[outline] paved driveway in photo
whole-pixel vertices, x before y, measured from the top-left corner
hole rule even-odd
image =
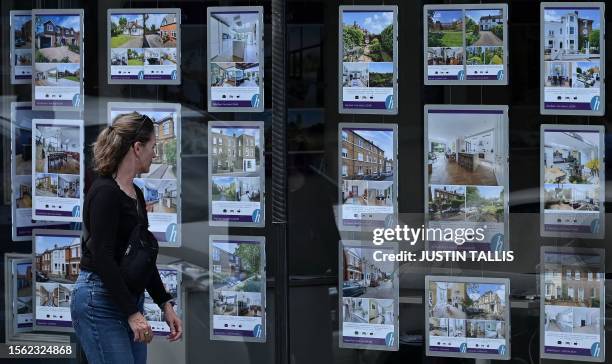
[[[59,47],[45,48],[39,50],[44,56],[50,60],[56,59],[59,63],[63,58],[68,57],[70,63],[80,63],[80,56],[79,54],[69,50],[67,46],[63,46]]]
[[[472,45],[477,46],[501,46],[503,45],[503,41],[493,33],[490,31],[480,31],[480,38]]]

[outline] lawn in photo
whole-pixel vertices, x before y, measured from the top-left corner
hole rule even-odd
[[[213,287],[215,292],[224,291],[258,292],[262,292],[262,282],[261,269],[262,265],[261,256],[261,247],[259,243],[243,242],[227,242],[213,241],[211,248],[211,273],[213,276]]]
[[[572,307],[563,306],[545,305],[545,309],[544,328],[545,331],[560,332],[564,332],[571,333],[573,329],[573,311]]]
[[[259,48],[260,46],[259,42],[262,37],[263,28],[262,30],[259,23],[260,13],[256,11],[234,13],[228,12],[211,12],[208,25],[209,35],[209,44],[208,45],[210,62],[233,62],[258,63],[260,56]]]
[[[393,48],[394,44],[393,27],[394,15],[392,11],[355,11],[345,10],[342,14],[343,26],[342,30],[343,48],[343,62],[393,62]]]
[[[80,174],[80,165],[82,145],[80,138],[80,128],[77,126],[65,126],[43,125],[38,124],[35,129],[36,157],[36,172],[41,173],[45,173]]]
[[[32,56],[31,51],[27,50],[15,50],[14,57],[14,65],[17,66],[31,66],[32,64]]]
[[[429,317],[429,336],[436,336],[445,337],[449,336],[449,318],[445,318]]]
[[[371,206],[393,206],[393,181],[375,181],[353,180],[342,180],[342,203],[350,205]]]
[[[544,61],[545,87],[560,87],[569,88],[573,87],[574,81],[572,74],[572,62],[556,61]]]
[[[466,283],[439,282],[431,281],[428,289],[427,304],[430,317],[458,319],[462,320],[466,318],[466,303],[469,303],[466,293]]]
[[[428,47],[463,47],[463,19],[462,10],[429,10],[427,14],[428,32]]]
[[[79,64],[67,63],[36,63],[34,67],[34,75],[33,75],[36,86],[68,87],[79,87],[81,78],[81,69]]]
[[[465,283],[467,298],[465,304],[465,309],[468,319],[504,321],[507,311],[507,306],[505,290],[505,285],[501,284],[473,283]]]
[[[431,185],[428,190],[429,194],[429,204],[428,208],[429,212],[429,219],[433,221],[465,221],[466,217],[466,205],[465,186],[447,185]]]
[[[344,297],[358,297],[363,296],[371,298],[393,298],[393,282],[394,266],[393,262],[385,261],[374,261],[373,256],[374,250],[366,248],[343,246],[343,286],[342,288]]]
[[[429,66],[436,65],[464,65],[464,47],[427,47],[428,63]]]
[[[63,198],[80,198],[80,175],[72,175],[58,174],[58,197]]]
[[[80,46],[82,33],[80,28],[81,24],[81,19],[80,15],[37,15],[35,18],[35,59],[37,63],[67,63],[80,64],[81,51]]]
[[[343,65],[343,87],[369,87],[370,80],[368,63],[362,62],[344,62]]]
[[[111,65],[116,66],[127,66],[128,64],[128,50],[125,48],[114,48],[110,50],[111,54]]]
[[[504,188],[501,186],[466,186],[466,217],[467,221],[476,222],[489,222],[504,223]]]
[[[145,199],[146,211],[152,213],[177,213],[177,201],[178,197],[176,180],[143,179],[137,178],[133,181],[141,190]]]
[[[574,211],[581,211],[600,212],[600,187],[596,185],[577,185],[565,184],[561,185],[553,184],[544,184],[544,206],[545,210],[552,210],[569,212]]]
[[[35,243],[36,282],[43,282],[46,284],[54,283],[59,285],[59,294],[58,296],[60,307],[66,292],[70,292],[72,288],[71,285],[75,283],[80,271],[81,245],[81,240],[79,236],[47,236],[37,235]]]
[[[475,46],[479,47],[484,46],[490,46],[499,47],[503,46],[504,20],[502,9],[473,9],[465,11],[465,24],[466,46]]]
[[[140,48],[128,48],[127,51],[127,64],[130,66],[144,66],[144,49]]]
[[[37,197],[57,197],[58,193],[58,176],[55,174],[37,173],[35,177],[35,193]]]
[[[15,49],[26,49],[31,50],[32,38],[32,19],[31,15],[15,15],[11,19],[12,23],[14,46]]]
[[[110,16],[111,48],[142,48],[144,43],[144,21],[143,14],[114,14]]]
[[[564,9],[560,8],[544,8],[544,32],[543,36],[545,61],[561,61],[565,60],[580,61],[587,61],[600,58],[601,48],[600,42],[601,32],[601,13],[598,7],[589,8],[586,6],[582,8],[575,9],[568,7]]]
[[[212,146],[210,163],[213,174],[218,175],[242,177],[258,177],[261,172],[261,142],[260,138],[261,128],[223,127],[212,127],[209,136]]]
[[[343,179],[378,181],[393,181],[394,166],[395,154],[393,130],[372,130],[344,128],[341,132],[342,141],[341,146],[342,160],[341,171]]]
[[[591,62],[580,61],[574,63],[573,78],[573,83],[574,87],[579,88],[601,88],[600,65],[599,61]]]
[[[573,184],[600,184],[600,157],[599,132],[563,131],[544,130],[544,181],[548,184],[555,184],[559,185],[568,183]]]
[[[369,87],[393,87],[393,63],[389,62],[378,62],[374,63],[368,63],[369,73]]]
[[[466,47],[466,53],[467,65],[503,65],[503,47]]]
[[[211,63],[211,87],[259,87],[260,81],[260,72],[258,63],[241,63],[228,62],[224,63]]]

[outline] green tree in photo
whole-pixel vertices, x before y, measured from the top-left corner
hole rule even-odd
[[[469,46],[475,43],[479,38],[480,37],[479,32],[479,27],[477,23],[472,19],[470,17],[466,17],[465,29],[466,35],[466,45]]]
[[[388,54],[389,55],[393,55],[393,25],[389,25],[380,33],[380,37],[381,47],[382,51]]]
[[[251,275],[259,274],[260,268],[261,253],[260,248],[258,244],[246,244],[242,243],[244,244],[239,244],[234,253],[237,256],[241,258],[242,264],[243,269]]]
[[[596,29],[598,30],[593,30],[589,36],[589,40],[590,46],[591,48],[597,50],[599,53],[600,47],[600,30]]]
[[[123,32],[126,29],[127,25],[127,19],[125,17],[121,16],[119,19],[118,23],[119,27],[119,32]]]
[[[503,40],[503,26],[501,25],[496,25],[491,28],[491,32],[495,35],[501,40]]]
[[[368,54],[373,61],[378,62],[383,61],[384,59],[382,54],[382,50],[380,40],[377,38],[375,38],[370,42],[369,47],[369,54]]]
[[[365,47],[365,35],[361,30],[351,26],[343,26],[343,37],[344,47],[345,53],[352,53],[356,50]],[[355,55],[354,58],[358,58],[358,55]],[[349,59],[352,60],[357,60],[355,59]]]
[[[176,139],[174,139],[165,144],[164,149],[164,160],[166,164],[171,165],[174,170],[176,167],[176,153],[177,150],[176,145]]]

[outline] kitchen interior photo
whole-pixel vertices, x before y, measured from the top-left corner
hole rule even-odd
[[[428,166],[429,184],[498,186],[504,184],[506,171],[505,134],[505,126],[501,115],[485,114],[475,115],[471,114],[437,113],[429,115],[428,128]]]
[[[210,19],[210,43],[209,45],[211,62],[240,62],[259,63],[259,49],[258,38],[261,38],[260,30],[258,24],[259,14],[255,12],[251,13],[212,13]]]
[[[600,167],[599,162],[599,133],[593,132],[551,131],[545,131],[544,154],[545,182],[550,184],[554,183],[559,184],[569,183],[576,184],[598,184]]]

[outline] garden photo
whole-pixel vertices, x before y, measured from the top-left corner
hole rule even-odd
[[[211,273],[213,276],[213,287],[215,292],[222,291],[261,292],[262,288],[262,283],[261,268],[263,263],[261,259],[261,246],[256,242],[231,242],[213,241],[211,248]]]
[[[427,16],[428,29],[427,30],[428,40],[427,47],[463,47],[463,18],[461,10],[429,10]]]
[[[466,186],[466,217],[467,221],[476,222],[491,222],[504,223],[504,192],[502,186]]]
[[[467,65],[503,65],[503,47],[466,47],[466,53]]]
[[[161,48],[176,47],[177,27],[175,14],[148,13],[140,14],[133,14],[115,14],[111,15],[110,34],[111,32],[111,48]]]
[[[493,46],[498,47],[503,46],[504,20],[502,9],[488,9],[486,10],[466,10],[465,21],[466,47],[474,46]]]
[[[343,38],[343,62],[393,62],[393,11],[373,11],[369,12],[355,11],[344,11],[342,16],[343,22],[342,36]]]

